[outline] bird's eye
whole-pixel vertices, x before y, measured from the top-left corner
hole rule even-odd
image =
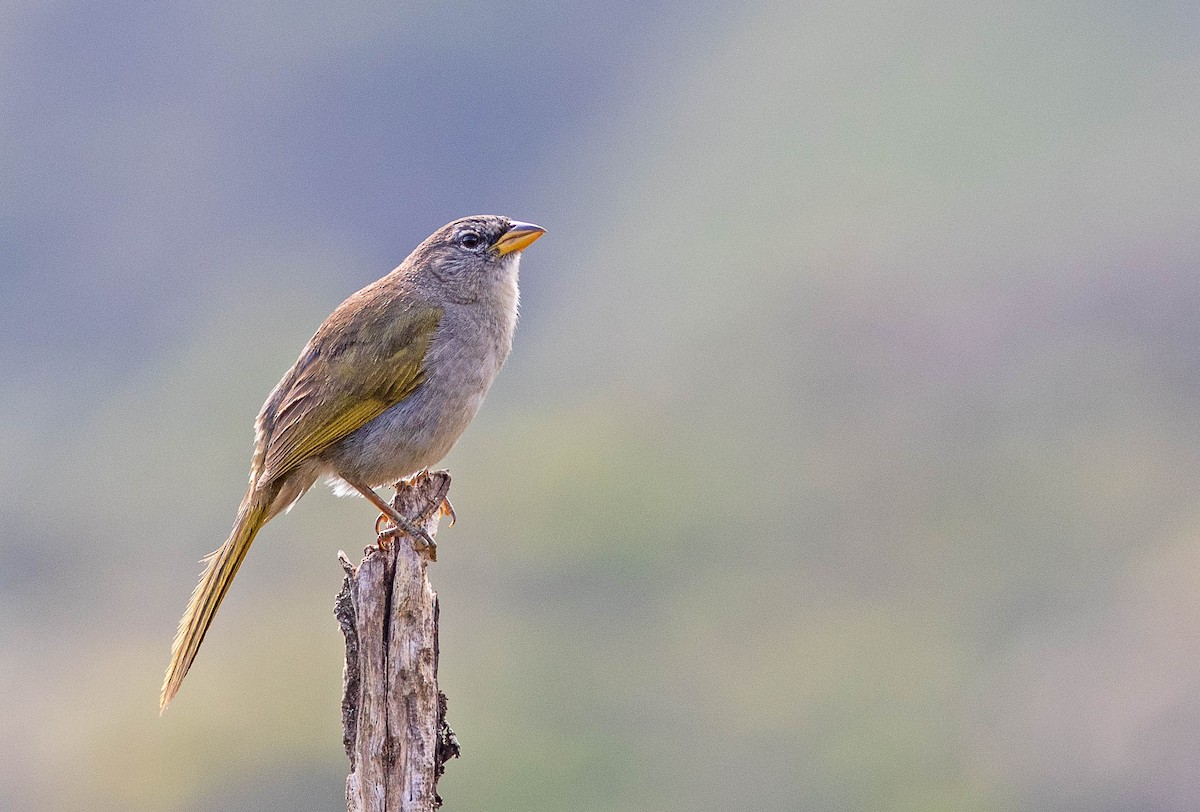
[[[480,245],[481,239],[479,235],[473,232],[466,232],[460,238],[460,244],[467,249],[475,249]]]

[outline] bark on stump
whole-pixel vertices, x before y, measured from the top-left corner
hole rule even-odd
[[[427,578],[428,553],[416,550],[413,541],[402,533],[392,538],[385,551],[371,546],[356,568],[341,551],[338,556],[347,574],[334,610],[346,640],[342,709],[344,745],[351,764],[346,786],[347,812],[428,812],[442,805],[436,786],[446,760],[459,754],[458,743],[445,721],[446,698],[438,689],[438,599]],[[400,487],[392,506],[434,537],[440,520],[439,507],[449,491],[450,477],[445,471],[424,475]],[[417,519],[428,511],[428,518],[419,523]]]

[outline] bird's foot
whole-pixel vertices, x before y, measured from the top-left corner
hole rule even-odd
[[[437,544],[430,535],[422,529],[406,521],[402,524],[385,527],[382,531],[377,532],[377,542],[381,550],[387,550],[389,540],[401,534],[407,535],[413,542],[416,551],[426,553],[431,561],[437,561]],[[387,518],[390,524],[390,517],[380,517]]]
[[[453,506],[447,498],[444,497],[440,502],[431,502],[424,508],[419,516],[414,520],[416,524],[423,524],[429,520],[435,514],[439,517],[448,517],[450,520],[450,527],[454,526],[456,519],[456,515]]]
[[[424,486],[432,476],[428,470],[423,470],[408,479],[396,483],[397,497],[390,506],[380,502],[375,503],[383,510],[375,523],[378,547],[387,551],[391,539],[403,534],[412,539],[415,549],[426,554],[431,561],[436,561],[437,546],[432,536],[422,528],[434,516],[449,516],[452,526],[456,520],[455,512],[447,497],[450,482],[447,474],[439,472],[439,487],[420,512],[412,518],[407,518],[399,511],[402,503],[401,494],[404,488],[416,488]]]
[[[449,517],[451,528],[455,525],[457,517],[453,506],[445,494],[449,487],[449,483],[447,480],[442,491],[442,497],[440,502],[433,500],[414,520],[414,524],[424,524],[436,512],[439,517]],[[394,487],[399,492],[402,486],[415,487],[429,479],[431,475],[428,469],[424,469],[409,478],[396,483]],[[388,517],[381,516],[381,520]]]

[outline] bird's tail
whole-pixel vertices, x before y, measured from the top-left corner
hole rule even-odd
[[[180,623],[173,643],[171,660],[165,674],[160,700],[160,715],[177,692],[196,655],[216,612],[258,531],[272,516],[271,507],[278,490],[270,487],[261,492],[252,484],[241,505],[231,534],[222,546],[203,560],[207,566],[191,597]]]

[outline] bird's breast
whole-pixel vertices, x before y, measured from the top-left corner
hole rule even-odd
[[[346,438],[339,446],[331,462],[335,470],[342,470],[376,486],[390,484],[438,462],[448,453],[478,411],[492,383],[510,351],[516,318],[515,307],[511,313],[475,312],[465,309],[447,309],[432,341],[423,366],[423,382],[413,393]]]

